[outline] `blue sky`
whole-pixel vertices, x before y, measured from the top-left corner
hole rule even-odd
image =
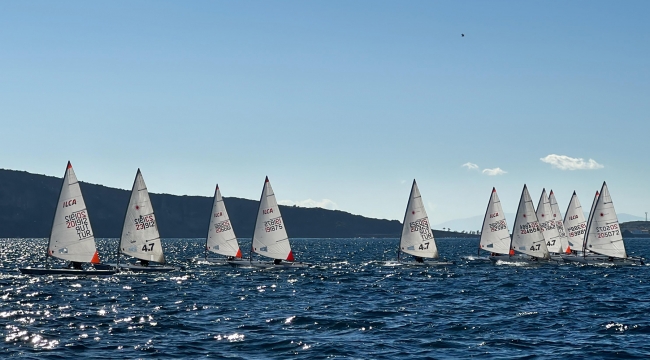
[[[217,181],[224,195],[258,200],[265,174],[269,176],[278,198],[286,203],[317,204],[367,216],[402,220],[413,177],[417,180],[432,223],[483,214],[492,186],[496,186],[506,212],[515,212],[524,182],[537,200],[542,188],[553,189],[563,211],[575,189],[586,207],[605,179],[608,183],[617,211],[641,216],[650,209],[648,158],[650,71],[649,2],[449,1],[383,1],[166,2],[162,1],[60,2],[0,2],[0,122],[3,142],[0,167],[61,176],[70,159],[80,180],[128,189],[139,166],[151,192],[212,196]],[[498,168],[506,172],[492,176],[482,170]],[[553,154],[578,160],[550,157],[551,164],[539,160]]]

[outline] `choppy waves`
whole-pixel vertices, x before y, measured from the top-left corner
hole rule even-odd
[[[321,264],[311,269],[270,270],[237,269],[192,263],[186,272],[151,275],[120,274],[109,277],[24,276],[16,268],[38,263],[44,259],[45,240],[0,239],[0,320],[3,338],[1,357],[64,358],[82,355],[86,358],[172,358],[185,357],[278,358],[293,357],[309,359],[341,357],[364,358],[464,358],[472,356],[498,358],[552,357],[595,358],[647,358],[650,354],[650,307],[648,266],[604,267],[566,265],[556,266],[502,266],[461,260],[460,256],[475,254],[476,244],[473,240],[438,239],[441,254],[457,264],[439,268],[418,268],[385,264],[394,259],[397,240],[373,239],[328,239],[292,240],[297,259]],[[202,253],[202,240],[173,239],[164,241],[167,258],[174,262]],[[650,240],[625,240],[629,251],[643,256],[650,253]],[[116,240],[99,240],[100,254],[112,254]]]

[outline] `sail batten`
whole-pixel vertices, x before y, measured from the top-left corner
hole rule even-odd
[[[61,189],[54,218],[50,237],[48,245],[48,255],[69,261],[80,262],[92,262],[97,253],[94,235],[79,183],[70,162],[68,162]]]
[[[134,182],[128,206],[125,217],[120,244],[119,252],[139,259],[161,263],[165,262],[161,241],[154,212],[146,186],[139,168]]]
[[[493,188],[484,219],[479,244],[481,250],[484,250],[499,254],[509,254],[510,250],[510,235],[508,229],[504,212],[495,188]]]
[[[271,185],[267,177],[265,181],[260,201],[252,243],[252,251],[260,255],[276,259],[291,261],[294,260],[284,222]]]
[[[524,185],[517,212],[513,229],[512,242],[512,249],[518,252],[540,258],[548,259],[550,256],[534,208],[534,206],[526,185]]]
[[[403,230],[400,239],[400,251],[414,256],[437,259],[439,256],[436,244],[430,224],[416,181],[414,179],[405,214],[403,225]]]

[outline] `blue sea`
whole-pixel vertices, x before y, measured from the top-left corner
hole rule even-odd
[[[621,267],[561,265],[516,266],[462,261],[461,256],[476,254],[477,239],[436,239],[441,255],[457,264],[439,268],[418,268],[385,265],[385,260],[394,260],[398,239],[291,239],[296,260],[320,264],[316,268],[280,270],[256,270],[188,263],[186,259],[203,253],[204,239],[163,239],[167,261],[188,267],[184,272],[145,275],[124,273],[108,277],[20,276],[17,268],[37,264],[44,259],[46,239],[0,239],[0,322],[3,339],[0,358],[62,359],[76,357],[87,359],[127,358],[217,358],[250,359],[298,358],[307,359],[347,358],[369,359],[420,358],[452,359],[472,357],[506,359],[539,358],[650,358],[650,266]],[[650,239],[627,239],[628,254],[650,256]],[[117,239],[99,239],[98,246],[105,262],[115,251]],[[248,248],[250,241],[240,240],[241,249]]]

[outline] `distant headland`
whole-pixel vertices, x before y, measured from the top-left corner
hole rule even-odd
[[[29,173],[22,171],[0,169],[0,238],[45,238],[49,236],[62,178]],[[280,206],[289,236],[293,238],[353,238],[357,237],[370,238],[398,238],[403,227],[399,221],[369,218],[342,211],[292,206]],[[165,194],[151,194],[151,200],[155,210],[161,236],[165,238],[202,238],[206,236],[212,203],[212,197],[192,196],[181,196]],[[93,184],[80,182],[95,237],[120,238],[126,208],[129,200],[130,191]],[[243,238],[252,236],[258,205],[258,201],[231,197],[225,197],[224,201],[237,236]],[[434,230],[434,237],[478,237],[478,235],[458,232]]]

